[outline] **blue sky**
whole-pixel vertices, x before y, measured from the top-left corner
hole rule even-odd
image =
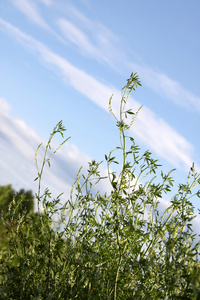
[[[47,168],[43,184],[59,195],[63,191],[67,195],[81,165],[86,166],[91,159],[102,160],[109,151],[119,145],[119,138],[114,119],[108,114],[108,104],[110,96],[114,94],[113,107],[116,112],[120,99],[120,91],[131,73],[138,72],[142,85],[132,95],[129,105],[135,112],[140,105],[144,105],[131,132],[143,151],[149,149],[160,162],[166,172],[173,168],[178,170],[173,174],[177,183],[185,182],[189,169],[195,161],[196,170],[200,170],[200,141],[199,137],[200,119],[200,41],[199,37],[200,23],[200,0],[137,1],[133,0],[104,1],[82,0],[73,1],[61,0],[5,0],[0,2],[0,176],[2,185],[11,183],[17,189],[24,188],[36,191],[37,186],[34,180],[36,173],[34,154],[39,144],[46,141],[54,126],[61,120],[67,129],[66,136],[72,137],[58,154],[51,169]],[[102,173],[106,173],[106,164],[102,164]]]

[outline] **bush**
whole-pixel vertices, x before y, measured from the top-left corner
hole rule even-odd
[[[200,181],[200,174],[195,173],[194,164],[189,173],[186,184],[180,184],[177,192],[171,199],[169,207],[162,214],[160,210],[159,201],[165,193],[170,193],[173,185],[172,171],[167,174],[160,172],[160,166],[149,151],[142,154],[134,139],[127,135],[138,114],[126,109],[126,105],[131,92],[140,84],[137,74],[131,74],[123,90],[119,115],[119,119],[113,114],[111,98],[109,104],[109,111],[115,118],[120,137],[120,144],[105,157],[108,168],[108,178],[110,182],[111,190],[109,194],[95,193],[98,182],[106,179],[100,175],[99,164],[94,160],[89,163],[87,175],[81,174],[80,168],[68,201],[62,206],[60,202],[60,194],[56,199],[52,199],[48,189],[41,195],[41,182],[45,164],[50,164],[50,158],[58,149],[48,157],[48,151],[51,147],[51,142],[55,134],[59,133],[63,136],[65,129],[60,121],[52,132],[47,144],[41,169],[39,169],[37,157],[41,144],[36,151],[36,164],[38,172],[38,192],[37,196],[38,206],[38,212],[34,214],[16,213],[14,201],[9,211],[9,221],[2,218],[11,235],[9,242],[9,249],[1,252],[0,295],[1,299],[129,299],[199,299],[200,293],[199,243],[194,242],[196,237],[191,222],[195,218],[194,209],[190,199],[195,196],[200,196],[198,188]],[[111,171],[117,163],[121,172]],[[54,217],[59,211],[60,217],[56,224]]]

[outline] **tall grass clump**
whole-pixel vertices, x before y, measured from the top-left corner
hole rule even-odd
[[[177,192],[172,196],[168,207],[161,214],[160,203],[167,193],[171,194],[174,183],[171,170],[167,175],[163,173],[158,162],[148,150],[142,153],[129,132],[139,111],[134,113],[131,109],[127,109],[127,103],[131,93],[136,87],[141,85],[137,73],[131,75],[122,91],[121,103],[119,111],[119,117],[115,115],[112,109],[112,97],[109,103],[109,111],[114,118],[119,132],[119,145],[105,156],[108,172],[107,178],[110,183],[110,193],[95,192],[99,182],[106,179],[100,175],[100,164],[94,160],[89,162],[87,174],[83,174],[80,168],[68,199],[63,205],[59,196],[53,199],[48,188],[41,194],[41,182],[45,165],[50,165],[51,156],[55,154],[58,149],[49,155],[52,140],[56,134],[61,134],[64,138],[64,128],[61,121],[55,127],[46,146],[42,165],[38,166],[38,155],[41,145],[37,149],[35,158],[37,168],[38,192],[36,196],[38,204],[38,211],[30,214],[20,210],[21,200],[14,197],[7,214],[1,213],[2,220],[9,233],[9,247],[5,250],[0,250],[0,299],[101,299],[200,299],[200,279],[199,246],[198,238],[193,229],[192,222],[195,217],[194,208],[191,201],[191,197],[200,197],[200,175],[195,170],[193,165],[188,175],[186,183],[178,185]],[[60,216],[55,227],[54,220],[59,212]],[[117,164],[117,172],[113,171]]]

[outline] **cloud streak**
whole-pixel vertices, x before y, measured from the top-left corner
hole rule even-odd
[[[60,18],[57,22],[59,28],[64,38],[69,42],[76,46],[77,49],[83,54],[98,61],[98,62],[102,62],[107,64],[111,66],[112,68],[116,69],[115,61],[119,54],[117,48],[119,47],[117,38],[105,27],[99,23],[93,22],[85,18],[84,17],[84,22],[81,17],[81,24],[85,31],[74,25],[74,23],[64,18]]]
[[[46,23],[44,19],[41,15],[38,8],[35,3],[32,2],[34,1],[24,0],[14,0],[10,2],[30,21],[34,24],[35,24],[44,30],[45,30],[53,35],[56,39],[60,41],[61,43],[66,44],[64,40]],[[40,0],[42,3],[48,7],[52,6],[52,2],[49,0]]]
[[[76,47],[81,53],[93,59],[107,64],[119,72],[122,72],[118,62],[123,60],[123,66],[130,70],[130,68],[138,71],[143,82],[145,84],[152,90],[160,96],[171,101],[176,105],[191,111],[196,111],[200,112],[200,98],[181,86],[181,84],[175,80],[172,79],[164,73],[153,69],[145,65],[142,65],[132,61],[130,59],[120,46],[121,42],[109,29],[100,23],[89,19],[73,5],[68,2],[65,4],[59,4],[54,3],[49,0],[39,0],[42,2],[49,8],[56,11],[64,11],[68,19],[64,18],[60,18],[57,20],[57,24],[63,36],[63,38],[51,29],[39,12],[38,8],[35,3],[27,0],[15,0],[11,2],[30,20],[42,28],[50,32],[62,43],[66,44],[65,40],[66,40]]]
[[[33,51],[38,53],[40,58],[44,63],[61,77],[63,81],[72,86],[77,90],[106,111],[108,111],[108,100],[113,92],[118,100],[113,102],[114,104],[114,111],[117,112],[121,93],[116,89],[101,83],[85,72],[75,67],[62,57],[53,52],[43,44],[30,36],[24,33],[15,27],[1,19],[0,20],[0,26],[3,30],[8,32],[27,48],[32,49]],[[163,120],[145,107],[137,120],[134,134],[149,147],[155,151],[160,157],[162,157],[176,167],[180,167],[185,170],[191,166],[192,162],[192,154],[193,146],[174,130]],[[131,107],[137,108],[141,105],[133,99],[131,101]]]
[[[156,71],[148,67],[145,67],[135,63],[131,63],[131,64],[127,62],[127,65],[132,66],[132,68],[137,69],[137,70],[141,75],[142,82],[143,82],[151,89],[162,97],[169,99],[178,106],[186,109],[190,111],[196,111],[200,112],[200,98],[196,96],[186,89],[180,85],[177,81],[170,78],[165,74],[162,72]]]
[[[50,30],[50,28],[41,16],[36,6],[33,2],[30,2],[26,0],[12,0],[12,4],[19,10],[30,20],[34,23],[46,30]]]
[[[45,5],[47,6],[51,6],[53,4],[51,0],[38,0],[41,2]]]
[[[123,67],[133,70],[137,70],[143,82],[152,90],[162,97],[164,97],[168,100],[172,101],[175,105],[182,107],[188,110],[200,112],[200,97],[196,96],[186,89],[178,82],[172,79],[164,73],[153,69],[145,65],[142,65],[132,61],[130,58],[120,46],[119,38],[116,37],[108,28],[97,22],[90,20],[73,6],[69,4],[69,13],[68,17],[69,19],[71,14],[76,21],[76,27],[73,23],[63,19],[58,21],[59,26],[62,32],[67,39],[77,46],[79,50],[89,55],[94,59],[106,62],[116,70],[121,73],[121,69],[119,66],[119,61],[123,61]],[[84,33],[82,28],[86,31]]]
[[[193,147],[184,137],[179,134],[162,119],[157,116],[151,111],[147,107],[143,107],[133,129],[132,130],[133,134],[137,136],[143,143],[151,147],[156,153],[174,166],[174,167],[188,171],[191,166],[193,161],[192,159]]]

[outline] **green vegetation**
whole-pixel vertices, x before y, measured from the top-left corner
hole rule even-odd
[[[23,188],[17,193],[12,187],[12,185],[7,185],[5,186],[0,186],[0,212],[2,212],[4,218],[8,223],[9,215],[9,208],[10,206],[10,210],[14,203],[16,204],[18,203],[17,209],[18,213],[26,212],[27,213],[33,213],[34,209],[34,197],[31,190],[27,191],[26,192]],[[0,249],[2,250],[3,248],[8,249],[8,244],[10,236],[5,225],[5,221],[4,223],[0,218]],[[15,208],[16,210],[16,206],[15,204]]]
[[[12,187],[12,185],[8,185],[4,186],[0,186],[0,210],[7,214],[9,206],[10,205],[13,199],[13,197],[18,201],[17,199],[21,199],[21,198],[23,194],[23,200],[21,204],[22,204],[21,210],[20,212],[25,209],[28,212],[33,212],[34,210],[34,197],[31,190],[27,191],[23,190],[25,189],[19,189],[21,190],[17,193]]]
[[[99,169],[100,164],[94,160],[89,162],[87,175],[82,174],[80,169],[67,202],[62,205],[60,201],[60,195],[55,199],[51,199],[51,192],[47,189],[41,194],[41,180],[46,163],[50,165],[50,159],[58,149],[52,154],[48,154],[54,134],[64,134],[65,129],[60,121],[55,127],[46,146],[43,162],[40,169],[37,159],[40,145],[37,150],[35,159],[38,172],[38,192],[37,196],[38,206],[38,213],[27,214],[22,210],[17,210],[21,202],[14,199],[9,209],[5,219],[2,214],[2,219],[10,234],[9,245],[8,249],[0,251],[0,299],[7,299],[115,299],[200,299],[200,284],[199,243],[196,243],[191,221],[195,218],[194,208],[191,202],[192,197],[200,197],[200,175],[195,172],[194,165],[190,170],[186,183],[178,186],[177,192],[171,199],[169,207],[161,215],[159,207],[159,200],[171,191],[173,184],[172,171],[167,174],[160,171],[160,166],[149,151],[141,154],[140,149],[135,143],[134,138],[128,135],[130,128],[133,124],[138,114],[126,109],[126,105],[131,92],[140,84],[137,74],[132,74],[122,92],[119,120],[113,113],[111,98],[109,105],[109,110],[116,120],[120,141],[118,146],[105,157],[108,168],[108,179],[102,178]],[[96,187],[101,180],[109,180],[111,189],[109,194],[96,193]],[[61,217],[56,222],[54,216],[59,212]],[[113,171],[117,163],[119,171]]]

